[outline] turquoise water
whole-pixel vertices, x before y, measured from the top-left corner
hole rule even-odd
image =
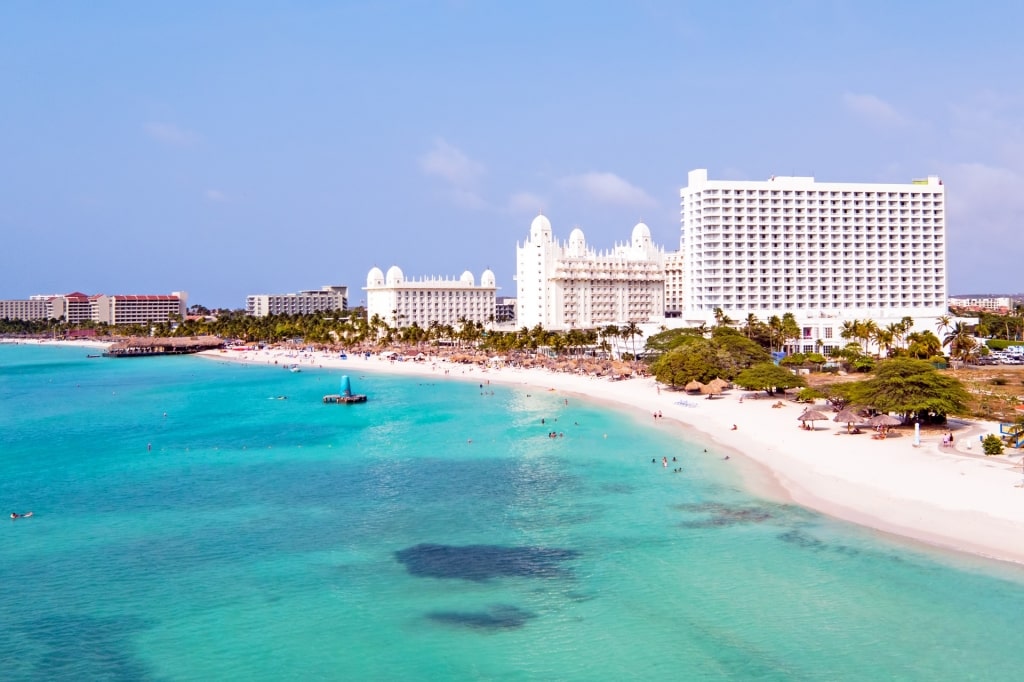
[[[449,380],[402,379],[350,371],[356,391],[370,394],[370,403],[354,406],[322,405],[320,397],[337,391],[340,372],[245,367],[190,357],[111,360],[86,358],[84,349],[0,346],[0,509],[35,512],[34,517],[0,524],[0,678],[7,680],[117,680],[714,679],[809,680],[864,679],[983,680],[1016,678],[1024,662],[1017,640],[1024,620],[1024,569],[930,552],[745,492],[732,465],[671,429],[554,393]]]

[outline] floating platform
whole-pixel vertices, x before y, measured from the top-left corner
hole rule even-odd
[[[367,396],[359,394],[341,395],[343,394],[332,394],[323,396],[323,402],[326,404],[345,404],[362,403],[367,401]]]
[[[340,394],[331,394],[323,396],[323,402],[331,404],[344,404],[363,403],[367,401],[367,396],[360,394],[353,394],[351,390],[351,383],[348,376],[341,377]]]

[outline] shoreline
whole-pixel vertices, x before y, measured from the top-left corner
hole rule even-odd
[[[939,432],[922,431],[920,447],[913,446],[913,433],[902,429],[896,437],[875,441],[869,432],[847,435],[845,423],[817,422],[813,431],[802,430],[796,417],[808,405],[798,404],[773,397],[734,389],[713,399],[660,388],[652,377],[609,379],[536,368],[482,367],[431,357],[421,361],[393,361],[378,355],[342,359],[335,353],[271,349],[244,351],[204,351],[195,355],[208,359],[254,365],[297,364],[304,369],[323,369],[438,378],[552,390],[634,414],[639,424],[657,411],[664,416],[654,424],[683,430],[689,439],[716,448],[716,455],[738,456],[740,483],[754,495],[794,503],[838,519],[930,547],[1024,566],[1024,545],[1017,540],[1024,535],[1024,451],[985,457],[978,442],[985,433],[998,433],[998,423],[950,419],[949,427],[955,435],[954,448],[941,447]],[[98,348],[109,344],[86,341],[57,342],[45,340],[26,343]]]
[[[1024,566],[1024,546],[1018,540],[1024,533],[1024,491],[1020,452],[988,457],[981,454],[979,434],[998,432],[998,424],[950,419],[956,447],[942,448],[939,433],[922,432],[920,447],[914,447],[912,434],[903,432],[884,440],[873,440],[870,433],[848,435],[844,424],[818,422],[814,431],[801,430],[796,417],[806,406],[782,400],[783,408],[772,408],[778,399],[735,389],[713,399],[660,388],[652,377],[613,380],[533,368],[486,368],[439,359],[393,361],[378,355],[341,359],[335,354],[274,349],[257,351],[204,351],[197,356],[228,362],[260,365],[297,364],[303,368],[419,376],[552,390],[636,414],[638,419],[660,411],[664,417],[654,422],[683,429],[692,440],[713,445],[720,454],[738,455],[753,468],[739,473],[743,486],[758,496],[785,500],[854,524],[935,548]]]

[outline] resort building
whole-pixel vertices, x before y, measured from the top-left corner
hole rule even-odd
[[[100,322],[117,325],[158,323],[184,319],[187,306],[187,294],[183,292],[173,292],[168,295],[89,295],[79,292],[60,295],[33,295],[29,300],[0,302],[0,316],[15,319],[14,313],[22,315],[16,319],[56,319],[72,324],[87,322]],[[3,315],[6,311],[12,315]]]
[[[513,297],[499,297],[496,299],[495,314],[495,322],[500,325],[507,325],[514,324],[517,319],[516,306],[517,308],[517,300]]]
[[[308,290],[287,294],[260,294],[247,296],[246,307],[248,315],[258,317],[281,314],[307,314],[339,310],[343,311],[348,309],[348,286],[324,286],[319,290]]]
[[[0,319],[17,320],[46,320],[52,318],[52,305],[49,300],[32,298],[27,300],[0,300]]]
[[[573,229],[567,242],[559,243],[553,238],[551,223],[541,214],[532,221],[529,238],[521,245],[517,244],[517,325],[531,327],[539,325],[548,330],[586,329],[612,324],[641,323],[662,320],[665,313],[665,253],[652,243],[650,230],[643,222],[634,226],[630,243],[617,245],[609,251],[599,252],[587,246],[582,229]]]
[[[665,318],[678,318],[682,316],[684,302],[683,298],[684,284],[684,263],[682,251],[666,252],[664,261],[665,281]]]
[[[369,271],[366,284],[367,317],[372,320],[376,315],[394,329],[415,325],[426,329],[434,324],[458,326],[465,320],[476,323],[491,324],[496,320],[496,286],[494,273],[488,269],[483,272],[478,287],[472,272],[466,271],[457,279],[430,277],[418,279],[406,279],[399,266],[391,266],[386,275],[376,266]]]
[[[1012,298],[1008,296],[986,296],[981,296],[951,297],[948,302],[949,307],[957,308],[962,310],[978,312],[984,312],[1000,314],[1005,314],[1014,310],[1014,302]]]
[[[178,291],[167,295],[100,295],[95,297],[96,311],[95,320],[115,325],[144,324],[184,320],[187,310],[187,293]]]
[[[686,263],[683,287],[683,318],[690,324],[713,323],[716,308],[737,322],[752,314],[762,320],[792,311],[803,331],[801,350],[814,350],[816,341],[827,347],[846,343],[838,337],[843,320],[871,319],[880,325],[911,316],[919,328],[932,328],[935,317],[947,312],[946,234],[944,188],[940,179],[934,176],[904,184],[821,183],[810,177],[774,177],[765,181],[709,180],[706,169],[690,171],[687,186],[681,190],[681,250]]]

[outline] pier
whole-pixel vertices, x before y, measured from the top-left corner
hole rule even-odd
[[[109,347],[103,356],[113,358],[136,357],[147,357],[165,355],[191,354],[224,346],[223,340],[216,336],[200,336],[198,337],[131,337],[126,340],[118,342]]]

